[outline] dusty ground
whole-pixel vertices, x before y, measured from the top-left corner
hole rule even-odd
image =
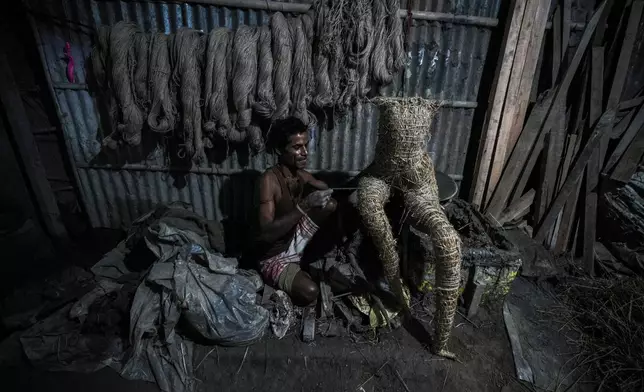
[[[488,308],[483,310],[469,322],[457,315],[451,346],[462,363],[442,359],[434,356],[404,328],[379,335],[377,339],[352,339],[348,336],[333,338],[318,337],[314,343],[304,344],[292,333],[282,340],[268,339],[248,348],[225,348],[199,347],[194,366],[201,364],[196,373],[199,380],[199,391],[327,391],[509,391],[540,390],[525,387],[516,381],[513,360],[501,312],[501,304]],[[508,299],[525,343],[526,355],[536,364],[535,377],[544,389],[555,390],[556,380],[547,388],[547,375],[554,379],[569,355],[563,337],[557,334],[555,325],[544,317],[538,309],[548,309],[548,295],[531,281],[518,278]],[[156,391],[154,384],[126,381],[109,369],[92,374],[50,373],[32,369],[28,364],[22,363],[15,367],[1,368],[1,376],[18,391],[33,391],[45,388],[49,391]],[[572,390],[582,385],[578,383]]]

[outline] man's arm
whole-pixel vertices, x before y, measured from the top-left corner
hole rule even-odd
[[[262,242],[271,243],[279,239],[291,230],[298,222],[302,216],[302,212],[297,207],[287,214],[279,219],[275,219],[275,200],[276,178],[269,172],[263,174],[260,180],[260,197],[259,216],[260,232],[257,239]]]
[[[299,170],[298,173],[300,177],[304,182],[306,184],[308,184],[314,188],[318,190],[325,190],[329,189],[329,186],[324,182],[315,178],[313,175],[303,170]]]

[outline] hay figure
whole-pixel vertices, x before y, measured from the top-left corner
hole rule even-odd
[[[437,108],[436,104],[420,98],[402,99],[385,98],[377,100],[381,112],[376,150],[374,161],[365,171],[359,182],[358,199],[358,208],[367,231],[371,236],[383,266],[385,276],[401,299],[402,288],[400,282],[399,259],[395,239],[384,209],[392,188],[400,189],[404,193],[405,203],[415,227],[431,236],[436,258],[436,276],[437,316],[435,352],[439,355],[454,358],[447,348],[456,308],[460,279],[460,241],[457,233],[449,222],[440,205],[433,164],[426,151],[430,126]]]

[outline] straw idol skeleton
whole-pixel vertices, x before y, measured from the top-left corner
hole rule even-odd
[[[440,205],[433,163],[425,148],[429,139],[429,129],[437,107],[435,103],[422,99],[400,99],[384,98],[376,101],[380,108],[380,121],[374,161],[363,173],[359,183],[358,198],[358,208],[367,231],[372,238],[383,267],[385,275],[393,290],[401,297],[402,289],[400,277],[399,258],[393,233],[384,209],[392,188],[401,190],[404,195],[405,205],[414,226],[430,236],[434,249],[436,269],[437,322],[435,351],[438,355],[455,358],[447,349],[457,303],[460,278],[461,254],[458,234],[448,220]]]

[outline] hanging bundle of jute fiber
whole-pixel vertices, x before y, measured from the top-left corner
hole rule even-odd
[[[192,29],[182,28],[175,35],[171,36],[170,50],[173,80],[178,92],[179,102],[182,113],[182,119],[184,146],[186,157],[200,161],[203,157],[203,142],[200,101],[201,71],[199,64],[199,56],[204,53],[201,45],[200,32]]]
[[[141,131],[144,121],[143,114],[136,102],[132,79],[133,75],[132,70],[134,63],[134,37],[139,32],[135,24],[124,22],[120,22],[113,26],[110,33],[109,54],[111,61],[111,70],[110,75],[117,104],[120,109],[117,118],[117,130],[105,139],[104,143],[112,148],[116,148],[116,141],[121,137],[128,145],[139,145],[141,141]]]
[[[148,64],[150,48],[148,35],[141,33],[137,33],[134,38],[134,49],[136,62],[133,81],[137,104],[145,113],[149,106],[149,96],[148,92],[149,88],[148,71]]]
[[[229,85],[228,81],[231,70],[230,60],[232,51],[232,32],[226,28],[219,28],[210,32],[208,36],[204,74],[204,95],[205,105],[204,109],[205,117],[204,130],[210,134],[216,133],[225,139],[232,127],[228,109]]]
[[[300,120],[304,125],[308,125],[311,121],[307,107],[307,102],[310,100],[308,96],[309,86],[312,80],[311,47],[305,32],[302,21],[302,17],[298,17],[289,19],[291,35],[293,42],[293,55],[291,87],[291,99],[292,105],[291,112],[291,116]]]
[[[104,89],[110,88],[109,83],[110,66],[109,59],[110,37],[111,29],[106,26],[100,26],[98,29],[96,42],[92,50],[91,55],[92,70],[94,78],[99,88]]]
[[[331,40],[327,37],[330,24],[328,20],[331,14],[329,7],[322,1],[318,1],[313,5],[315,17],[313,29],[315,33],[315,38],[313,44],[313,64],[315,83],[315,91],[312,102],[316,107],[321,108],[332,106],[333,102],[333,92],[329,75],[329,58],[332,54]]]
[[[272,120],[283,120],[289,116],[291,104],[291,74],[293,51],[293,44],[289,27],[289,23],[282,13],[278,12],[271,16],[272,47],[273,55],[273,88],[276,107]]]
[[[149,92],[150,100],[150,110],[148,114],[148,125],[152,131],[160,133],[166,133],[174,129],[176,122],[176,112],[175,99],[171,93],[170,85],[171,81],[171,69],[168,45],[168,36],[161,33],[157,33],[150,36],[150,52],[148,76],[150,81],[150,88]]]
[[[358,32],[356,37],[357,47],[359,51],[357,54],[357,67],[359,78],[359,82],[357,88],[357,94],[359,98],[366,98],[371,88],[371,83],[370,60],[373,44],[373,37],[374,33],[372,17],[372,6],[370,0],[356,0],[360,7],[360,13],[361,17],[358,26]]]
[[[240,131],[246,131],[251,124],[252,114],[252,108],[254,104],[257,76],[257,53],[258,33],[256,28],[243,25],[242,24],[235,33],[232,58],[233,64],[232,89],[233,101],[237,115],[236,126]]]
[[[376,101],[380,110],[378,138],[374,160],[359,181],[358,208],[366,229],[372,238],[387,278],[395,291],[401,294],[399,258],[394,237],[384,207],[390,196],[391,188],[400,189],[404,195],[406,207],[415,226],[430,236],[434,247],[436,271],[437,319],[435,352],[439,355],[453,358],[447,347],[457,303],[460,279],[460,238],[447,219],[440,205],[433,164],[426,151],[430,127],[438,106],[434,102],[418,98],[399,99],[391,98],[381,98]]]
[[[393,80],[392,69],[387,67],[387,61],[390,50],[390,40],[386,25],[387,14],[386,11],[387,7],[386,0],[373,0],[373,17],[374,39],[374,44],[371,56],[371,69],[372,77],[375,83],[384,85],[389,84]]]
[[[391,73],[395,73],[403,69],[405,65],[405,57],[403,39],[402,19],[398,17],[399,4],[399,0],[387,0],[387,8],[386,27],[389,32],[389,42],[390,50],[388,51],[387,66]]]
[[[266,25],[259,28],[258,49],[257,96],[254,108],[255,112],[261,117],[267,119],[271,118],[276,108],[273,90],[273,65],[272,42],[272,37],[270,27]]]

